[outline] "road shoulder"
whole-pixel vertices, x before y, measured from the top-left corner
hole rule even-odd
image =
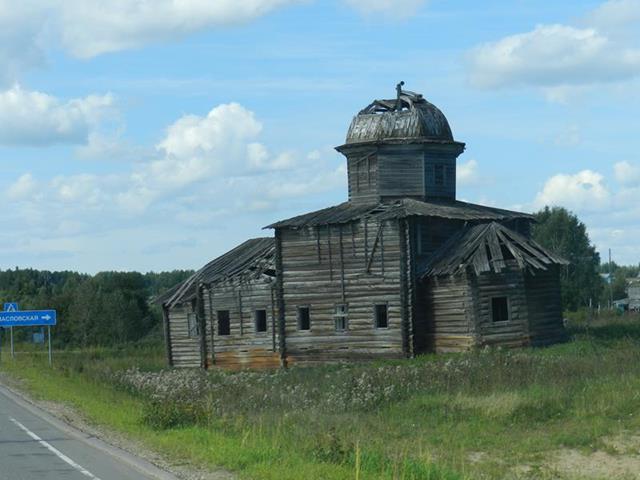
[[[0,393],[38,417],[72,437],[77,439],[117,459],[143,474],[162,480],[231,480],[236,477],[232,474],[223,470],[209,471],[201,470],[185,465],[175,465],[141,444],[116,432],[93,425],[86,421],[81,413],[65,404],[32,398],[20,388],[19,381],[5,374],[0,371]]]

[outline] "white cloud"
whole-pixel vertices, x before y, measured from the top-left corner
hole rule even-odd
[[[396,18],[406,18],[416,13],[426,2],[426,0],[345,0],[346,4],[365,15],[382,14],[388,14]]]
[[[472,185],[478,181],[478,163],[475,159],[471,159],[457,166],[456,175],[457,185]]]
[[[550,87],[562,85],[580,85],[627,80],[640,74],[640,49],[619,44],[611,40],[604,34],[593,28],[580,28],[557,24],[555,25],[541,25],[529,32],[509,36],[497,41],[479,46],[472,51],[470,57],[470,77],[473,84],[482,88],[497,88],[509,86],[531,86]]]
[[[77,57],[91,57],[104,53],[138,47],[146,44],[178,38],[204,29],[245,23],[262,16],[278,8],[301,2],[297,0],[217,0],[213,2],[209,0],[114,0],[107,2],[88,2],[84,0],[65,0],[58,3],[62,44]]]
[[[548,179],[544,185],[542,191],[537,194],[534,205],[537,209],[547,205],[552,206],[562,206],[572,210],[589,211],[601,211],[610,206],[611,195],[605,184],[603,175],[590,170],[584,170],[575,174],[558,174]]]
[[[41,92],[24,90],[20,86],[16,85],[11,88],[0,93],[0,144],[42,146],[63,143],[85,143],[89,134],[112,109],[114,101],[110,94],[102,95],[95,95],[63,101],[53,96]]]
[[[45,63],[47,50],[60,47],[78,58],[90,58],[104,53],[139,47],[149,44],[181,38],[195,32],[249,22],[279,8],[303,2],[306,0],[214,0],[112,0],[105,2],[81,0],[33,0],[17,2],[13,0],[0,0],[0,84],[10,84],[18,80],[22,71]]]
[[[184,231],[194,235],[204,232],[234,242],[242,240],[241,235],[256,234],[263,225],[280,217],[293,215],[300,202],[317,202],[317,195],[334,190],[344,191],[346,184],[345,160],[330,148],[298,154],[294,152],[273,152],[261,142],[262,124],[251,111],[238,104],[224,104],[213,108],[207,115],[184,115],[167,128],[164,137],[150,154],[133,164],[123,162],[111,164],[119,172],[106,175],[82,173],[60,175],[48,181],[26,173],[5,187],[3,199],[5,221],[21,226],[14,236],[0,236],[0,243],[6,243],[5,256],[28,254],[31,259],[38,251],[50,261],[58,255],[70,262],[69,256],[95,268],[117,268],[116,261],[124,250],[130,258],[137,255],[130,249],[148,246],[148,238],[162,236],[169,230],[174,238],[183,238]],[[222,236],[210,230],[226,224],[220,219],[233,218],[234,228]],[[314,161],[295,163],[297,158],[310,158]],[[30,246],[21,244],[23,238],[30,238]],[[108,240],[116,238],[120,244],[110,244]],[[166,263],[159,251],[157,261]]]
[[[0,86],[10,84],[19,79],[22,72],[44,63],[44,56],[42,37],[45,19],[43,13],[28,7],[20,2],[12,2],[0,0]]]
[[[611,0],[604,3],[596,8],[586,16],[584,23],[591,25],[601,31],[605,31],[608,35],[615,36],[626,36],[631,30],[635,30],[636,24],[640,23],[640,0]]]
[[[608,189],[604,177],[601,173],[585,170],[572,175],[562,174],[555,175],[548,179],[534,201],[533,208],[538,209],[546,205],[562,206],[571,210],[587,225],[590,237],[600,252],[606,252],[608,248],[612,248],[616,262],[623,264],[637,264],[640,259],[640,245],[634,239],[640,235],[640,202],[640,177],[636,175],[640,172],[640,168],[625,162],[620,162],[615,165],[613,172],[621,187]],[[635,181],[624,183],[619,180],[631,178]]]
[[[640,166],[631,164],[631,163],[624,161],[614,164],[614,172],[616,180],[622,185],[633,186],[640,186]]]

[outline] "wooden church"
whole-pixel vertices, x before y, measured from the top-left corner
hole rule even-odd
[[[252,239],[214,260],[160,298],[164,312],[167,354],[170,365],[239,368],[255,368],[342,361],[409,357],[426,352],[459,351],[487,345],[508,347],[551,344],[564,338],[560,299],[559,268],[567,262],[530,239],[531,215],[456,200],[456,160],[466,146],[454,139],[445,115],[419,94],[403,90],[400,83],[395,99],[375,101],[355,115],[344,143],[336,149],[346,157],[348,169],[348,202],[271,224],[275,238]]]

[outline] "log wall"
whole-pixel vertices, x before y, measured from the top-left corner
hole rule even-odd
[[[546,271],[537,271],[535,275],[529,273],[525,274],[526,297],[528,306],[530,339],[532,345],[547,345],[563,341],[568,337],[564,327],[562,315],[560,283],[558,267],[552,267]]]
[[[172,362],[175,367],[199,367],[201,364],[200,351],[200,341],[198,337],[189,337],[188,331],[187,314],[195,312],[193,304],[190,302],[177,305],[168,311],[171,352],[171,356]]]
[[[289,363],[310,363],[354,359],[385,358],[398,358],[403,356],[400,284],[400,242],[398,221],[392,220],[380,223],[360,220],[348,224],[281,230],[286,338],[286,345]],[[334,306],[345,303],[348,307],[348,328],[344,331],[335,331]],[[388,327],[377,329],[374,324],[374,304],[388,304]],[[311,329],[307,331],[298,330],[297,311],[298,306],[310,308]]]
[[[480,345],[515,347],[529,344],[528,307],[523,272],[509,261],[507,270],[500,273],[484,273],[478,276],[471,276],[471,283],[474,290],[477,325],[476,330]],[[491,298],[506,296],[508,300],[509,312],[509,320],[504,322],[492,322]]]
[[[464,351],[475,345],[477,332],[475,326],[476,307],[472,288],[467,275],[436,277],[420,285],[419,312],[416,329],[425,332],[425,337],[422,344],[425,351],[445,352]]]
[[[378,199],[378,159],[376,153],[378,149],[370,147],[364,147],[351,150],[347,157],[348,179],[348,191],[350,201],[363,202],[376,202]]]
[[[208,354],[207,364],[230,369],[246,369],[274,368],[280,365],[277,349],[277,328],[275,328],[275,309],[272,283],[264,279],[256,279],[252,281],[239,283],[233,282],[218,283],[204,289],[204,309],[207,328],[207,349]],[[230,335],[218,335],[218,311],[229,310],[230,326]],[[257,332],[255,322],[255,310],[266,310],[267,320],[267,332]]]

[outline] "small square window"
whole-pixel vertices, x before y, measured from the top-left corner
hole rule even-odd
[[[491,297],[491,302],[492,322],[505,322],[509,320],[509,316],[508,297]]]
[[[374,312],[375,328],[388,328],[388,304],[378,304],[374,306]]]
[[[346,331],[348,328],[348,321],[347,317],[348,313],[347,306],[346,304],[339,304],[335,306],[334,313],[335,331]]]
[[[228,310],[221,310],[217,312],[217,317],[218,335],[223,336],[230,335],[230,316]]]
[[[297,312],[297,318],[298,330],[310,330],[310,311],[309,307],[298,307]]]
[[[254,316],[255,326],[255,332],[267,332],[267,317],[266,310],[262,309],[258,309],[260,310],[255,310]]]
[[[199,336],[199,327],[196,313],[192,312],[187,314],[187,318],[188,338],[195,338]]]

